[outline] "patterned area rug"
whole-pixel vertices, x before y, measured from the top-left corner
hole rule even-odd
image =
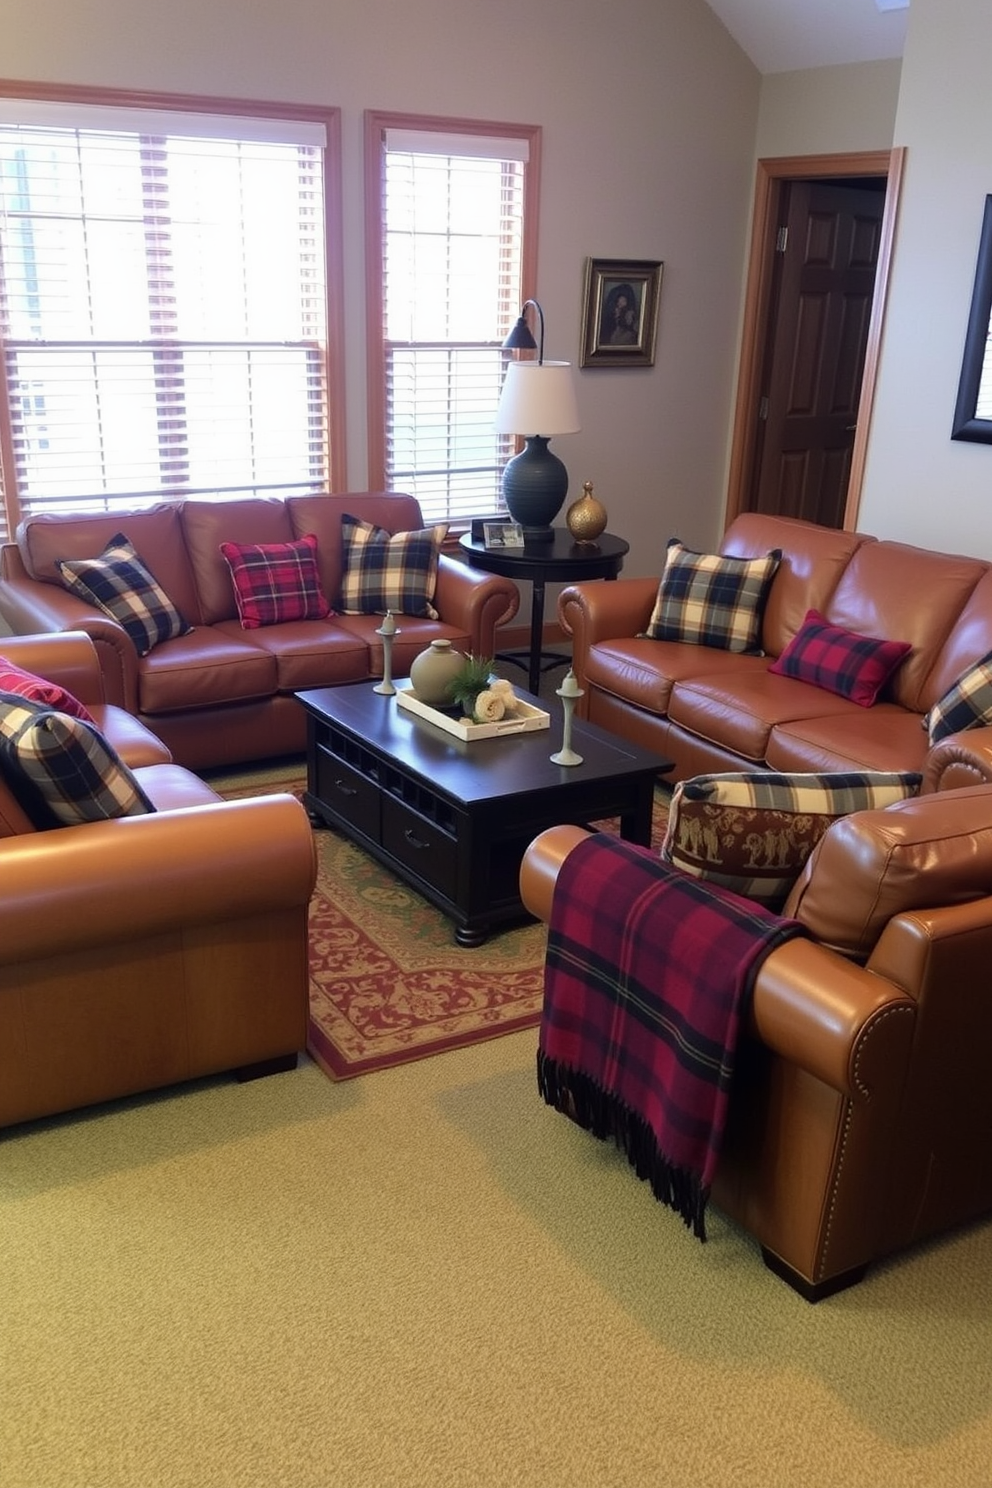
[[[541,1015],[546,928],[532,923],[495,934],[479,948],[466,949],[454,943],[452,922],[369,856],[327,828],[315,830],[319,868],[310,910],[310,1054],[333,1080],[345,1079],[536,1025]],[[281,766],[207,776],[214,788],[230,800],[285,789],[301,796],[306,778],[300,761]],[[653,834],[659,844],[666,817],[664,796],[658,796]]]

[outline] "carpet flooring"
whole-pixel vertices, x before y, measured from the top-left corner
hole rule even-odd
[[[530,923],[493,935],[479,948],[467,949],[454,943],[452,923],[436,908],[366,854],[328,828],[315,829],[319,876],[310,911],[310,1055],[332,1079],[346,1079],[534,1026],[539,1020],[543,994],[544,925]],[[298,760],[288,764],[214,776],[210,782],[228,799],[261,794],[277,788],[301,793],[305,781]],[[663,830],[666,809],[660,796],[654,819],[656,841]]]

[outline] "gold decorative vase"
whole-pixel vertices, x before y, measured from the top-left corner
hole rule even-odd
[[[565,517],[567,527],[573,538],[578,542],[595,542],[607,526],[607,514],[603,505],[593,494],[593,483],[588,481],[583,484],[583,495],[567,509]]]

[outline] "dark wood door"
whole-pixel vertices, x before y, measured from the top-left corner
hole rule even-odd
[[[783,188],[776,256],[776,270],[764,360],[756,456],[749,509],[793,516],[840,528],[843,522],[880,243],[885,196],[885,182],[839,183],[796,180]]]

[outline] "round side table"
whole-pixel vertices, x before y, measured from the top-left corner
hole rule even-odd
[[[541,672],[568,659],[557,653],[542,650],[546,582],[577,582],[589,579],[616,579],[629,549],[629,542],[605,532],[593,543],[576,542],[566,528],[555,528],[553,542],[535,542],[520,548],[490,549],[467,533],[460,538],[460,545],[472,565],[501,576],[530,581],[533,587],[529,651],[501,652],[500,657],[528,670],[528,692],[536,695],[539,691]]]

